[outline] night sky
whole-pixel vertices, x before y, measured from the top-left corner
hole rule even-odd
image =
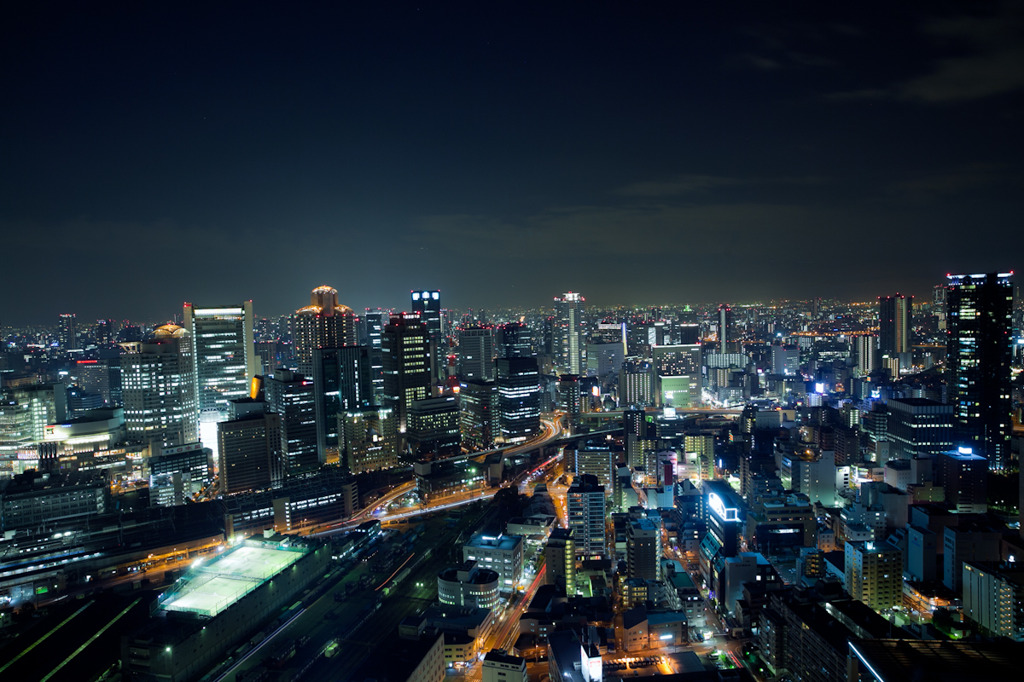
[[[257,316],[279,315],[305,304],[312,286],[331,283],[349,306],[407,306],[410,288],[440,288],[450,307],[542,306],[565,289],[581,290],[596,305],[834,297],[856,300],[901,291],[923,296],[950,271],[1010,270],[1021,265],[1024,191],[1024,19],[1020,3],[813,3],[448,3],[206,3],[192,10],[171,2],[136,2],[117,7],[8,6],[0,23],[0,232],[0,322],[54,321],[58,313],[153,320],[179,311],[182,300],[208,305],[253,298]]]

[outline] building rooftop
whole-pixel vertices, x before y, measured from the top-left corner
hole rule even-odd
[[[173,588],[161,596],[159,608],[163,610],[190,613],[206,617],[215,616],[300,559],[308,550],[303,546],[249,539],[209,561],[197,562]]]
[[[505,551],[509,551],[522,543],[522,537],[513,535],[504,535],[492,536],[479,534],[474,536],[466,543],[466,547],[485,549],[493,549]]]
[[[1016,678],[1019,673],[1021,648],[1019,644],[998,642],[983,642],[879,639],[850,641],[850,654],[867,668],[870,676],[864,675],[859,679],[873,679],[879,682],[901,682],[905,680],[927,680],[931,682],[973,682],[977,680],[1006,680]]]

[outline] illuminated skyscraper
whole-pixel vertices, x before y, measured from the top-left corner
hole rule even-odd
[[[382,341],[382,361],[384,376],[383,388],[385,405],[396,410],[400,434],[407,431],[408,411],[413,401],[425,399],[431,395],[432,378],[431,373],[430,341],[426,325],[419,315],[404,314],[399,316],[393,316],[383,332]]]
[[[973,447],[974,453],[986,456],[991,470],[1003,470],[1009,465],[1011,429],[1011,321],[1013,298],[1012,273],[948,275],[947,308],[947,364],[949,375],[950,402],[954,405],[955,444]]]
[[[398,465],[399,440],[397,426],[397,417],[394,409],[382,407],[368,407],[361,409],[344,411],[337,416],[339,436],[349,472],[355,474],[392,468]]]
[[[338,415],[346,411],[374,405],[373,372],[373,349],[367,346],[347,346],[340,348],[325,348],[313,350],[313,377],[318,450],[321,461],[325,461],[338,450],[340,433]]]
[[[298,371],[310,377],[313,373],[313,351],[318,348],[335,348],[357,344],[357,319],[350,307],[338,304],[337,290],[325,285],[312,289],[310,305],[299,309],[292,316],[292,334]],[[276,368],[266,368],[270,371]]]
[[[412,312],[419,315],[424,322],[432,349],[431,354],[431,376],[434,381],[440,381],[446,379],[446,370],[445,359],[447,352],[443,339],[440,291],[436,290],[419,290],[410,292],[411,296]]]
[[[184,327],[192,344],[192,354],[195,371],[202,440],[216,451],[217,436],[215,424],[227,418],[230,401],[245,397],[249,394],[250,384],[258,369],[253,336],[253,311],[251,300],[236,306],[201,307],[185,302],[183,309]]]
[[[500,435],[506,444],[526,441],[539,430],[540,398],[540,377],[536,358],[505,358],[497,361],[496,366],[497,406]]]
[[[78,348],[76,317],[75,313],[61,313],[59,317],[58,340],[63,351],[73,350]]]
[[[459,378],[464,381],[475,380],[490,381],[494,376],[494,329],[489,326],[473,326],[459,330],[458,358]]]
[[[594,476],[585,474],[576,477],[568,491],[566,502],[569,528],[575,541],[575,551],[584,559],[605,557],[607,553],[605,541],[606,534],[605,519],[605,490]]]
[[[726,304],[721,304],[718,308],[718,330],[719,352],[726,353],[740,352],[740,344],[736,342],[732,308]]]
[[[535,355],[532,346],[532,334],[528,326],[520,322],[512,322],[498,326],[496,332],[495,350],[498,358],[515,357],[530,357]]]
[[[879,346],[880,354],[891,356],[910,352],[910,336],[912,325],[913,296],[906,296],[900,293],[893,296],[879,297]]]
[[[265,377],[265,386],[267,410],[280,416],[280,451],[288,475],[314,471],[323,463],[318,453],[313,382],[302,375],[288,370],[279,369],[272,375]]]
[[[197,442],[199,438],[199,414],[197,398],[195,367],[192,355],[192,344],[185,329],[169,324],[156,328],[150,341],[125,344],[125,352],[122,356],[122,387],[126,430],[129,436],[142,442],[174,446]]]
[[[586,360],[584,356],[586,339],[585,308],[585,299],[580,293],[568,292],[561,297],[555,297],[555,327],[553,340],[556,363],[565,373],[579,375],[585,372]]]

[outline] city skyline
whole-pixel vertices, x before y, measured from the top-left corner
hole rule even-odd
[[[811,3],[794,19],[754,4],[737,12],[711,7],[562,8],[540,5],[513,14],[489,7],[264,8],[69,8],[59,13],[24,7],[3,29],[8,105],[0,114],[5,161],[0,178],[0,228],[9,255],[0,279],[6,291],[32,286],[32,301],[5,297],[0,309],[3,322],[47,321],[60,312],[141,318],[182,304],[254,299],[258,310],[283,314],[320,280],[331,282],[353,308],[403,306],[405,291],[422,286],[446,291],[446,308],[539,305],[572,288],[609,305],[649,301],[740,302],[752,297],[868,299],[900,290],[923,299],[944,273],[1012,270],[1024,250],[1011,236],[1022,207],[1022,61],[1017,36],[1024,20],[1017,5],[989,3],[912,9],[884,7],[857,15]],[[569,256],[580,268],[560,267]],[[61,301],[52,311],[39,301]]]

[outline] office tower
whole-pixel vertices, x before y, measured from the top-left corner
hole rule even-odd
[[[586,360],[584,356],[586,328],[585,317],[585,298],[577,292],[567,292],[561,297],[555,297],[555,331],[553,339],[556,365],[566,373],[579,375],[585,370]]]
[[[596,478],[598,483],[608,490],[612,490],[614,482],[616,453],[606,443],[599,441],[587,441],[586,444],[579,444],[573,449],[565,449],[566,467],[578,476],[588,474]]]
[[[192,355],[192,344],[185,329],[169,324],[156,328],[148,341],[125,344],[125,353],[121,356],[122,391],[126,427],[129,437],[147,444],[152,443],[173,446],[199,441],[199,414],[197,398],[195,367]]]
[[[264,378],[267,410],[280,416],[280,451],[287,475],[314,471],[323,463],[319,456],[317,445],[317,430],[313,382],[301,374],[281,369]]]
[[[779,345],[772,345],[770,353],[772,369],[772,374],[784,376],[794,376],[798,374],[800,362],[799,349],[797,346]]]
[[[702,382],[701,349],[700,345],[667,345],[652,347],[652,358],[655,371],[658,377],[659,397],[662,405],[683,408],[698,407],[701,403]]]
[[[582,405],[582,400],[579,376],[570,374],[564,374],[559,376],[556,389],[558,400],[558,408],[565,412],[569,435],[574,435],[580,432]]]
[[[655,399],[657,392],[655,386],[655,377],[653,366],[649,361],[638,358],[627,358],[624,362],[619,374],[619,405],[643,407],[655,405]]]
[[[282,454],[280,426],[282,419],[280,414],[266,412],[266,405],[261,401],[250,399],[240,399],[232,402],[228,419],[217,424],[218,440],[219,481],[220,491],[224,495],[281,486],[285,477],[285,465]]]
[[[999,563],[978,561],[965,562],[963,564],[963,580],[962,587],[964,616],[998,637],[1004,637],[1019,642],[1024,642],[1024,568],[1019,568],[1016,562]]]
[[[889,444],[889,457],[895,459],[912,459],[916,457],[937,455],[951,450],[953,446],[953,406],[922,398],[893,398],[888,401],[887,433]]]
[[[631,519],[626,530],[626,548],[628,573],[629,577],[640,578],[647,580],[662,580],[661,562],[662,554],[661,531],[659,525],[649,518]]]
[[[855,341],[857,357],[857,368],[859,376],[868,376],[879,368],[878,349],[878,337],[873,335],[864,334],[855,337]]]
[[[631,469],[637,469],[646,467],[645,453],[656,449],[657,432],[653,417],[648,418],[644,410],[640,409],[628,409],[623,412],[624,441],[626,462]]]
[[[1013,297],[1011,273],[948,275],[947,306],[947,356],[949,400],[955,407],[955,435],[957,445],[971,446],[974,452],[986,456],[991,470],[1003,470],[1009,465],[1011,429],[1011,337],[1011,321]]]
[[[445,359],[447,355],[447,345],[444,341],[440,295],[440,290],[420,290],[411,292],[412,312],[420,316],[425,326],[431,350],[430,357],[430,372],[432,381],[443,381],[447,375]]]
[[[576,558],[575,543],[571,529],[554,528],[551,532],[544,550],[546,570],[545,583],[559,585],[564,589],[566,594],[570,596],[575,595],[575,564]]]
[[[339,433],[349,472],[355,474],[392,468],[398,465],[399,441],[396,411],[391,408],[383,407],[367,407],[360,409],[348,410],[338,414],[337,420]]]
[[[250,384],[257,372],[257,359],[255,355],[252,300],[236,306],[199,307],[187,302],[183,307],[184,326],[192,343],[192,355],[195,368],[201,439],[212,447],[216,447],[216,423],[227,418],[229,401],[245,397],[249,394]]]
[[[460,408],[458,398],[452,394],[413,401],[409,407],[406,437],[410,450],[418,456],[458,453],[461,440],[459,425]]]
[[[337,289],[324,285],[311,290],[310,305],[297,310],[291,317],[291,331],[298,370],[302,374],[312,376],[313,351],[318,348],[334,348],[357,344],[357,318],[350,307],[338,304]],[[268,373],[276,368],[267,368]]]
[[[61,348],[64,352],[71,350],[78,349],[78,344],[76,318],[75,313],[63,313],[59,315],[58,340]]]
[[[566,503],[569,529],[574,537],[576,554],[584,559],[606,557],[605,504],[605,490],[593,475],[582,475],[576,477],[568,491]]]
[[[504,358],[497,361],[496,366],[497,409],[500,436],[503,442],[510,443],[523,442],[533,436],[540,429],[540,377],[536,358]]]
[[[933,314],[936,319],[936,328],[940,331],[945,331],[947,328],[947,286],[939,284],[933,287],[932,303],[933,307]]]
[[[492,447],[497,430],[497,390],[495,382],[467,381],[460,385],[459,399],[460,405],[460,429],[463,447],[473,451]]]
[[[431,373],[430,339],[426,325],[418,315],[393,316],[383,330],[382,343],[382,364],[384,375],[384,405],[396,410],[400,434],[404,434],[407,429],[408,411],[412,401],[425,399],[431,395],[432,378]]]
[[[960,513],[979,513],[987,511],[987,472],[989,465],[985,458],[975,453],[967,446],[960,446],[956,449],[939,454],[935,463],[935,483],[944,489],[946,504],[956,509]]]
[[[496,357],[500,358],[519,357],[534,357],[532,332],[523,322],[511,322],[497,327],[496,331],[495,346]]]
[[[320,348],[313,351],[313,381],[315,416],[317,428],[317,445],[320,461],[332,460],[339,447],[338,414],[348,410],[353,410],[374,404],[372,347],[360,345],[337,348]]]
[[[361,320],[359,344],[370,347],[371,377],[373,388],[373,404],[381,404],[383,397],[382,337],[384,327],[390,322],[390,312],[379,309],[373,310],[367,308]]]
[[[494,379],[494,331],[492,326],[472,326],[459,330],[458,363],[458,374],[460,381],[481,380],[488,381]]]
[[[721,304],[718,308],[718,331],[719,353],[736,353],[741,352],[741,344],[737,341],[732,308],[726,304]]]
[[[237,306],[201,307],[186,302],[183,308],[184,326],[191,340],[193,359],[196,367],[199,413],[215,412],[218,417],[228,415],[230,401],[248,396],[250,389],[250,384],[257,371],[257,361],[254,351],[252,300]]]
[[[845,545],[845,590],[855,599],[878,611],[888,609],[903,603],[903,559],[901,550],[896,547],[868,542],[855,542],[847,541]]]
[[[78,384],[87,391],[100,395],[107,407],[116,407],[122,405],[120,357],[101,360],[93,359],[76,361],[74,368]]]
[[[882,356],[892,356],[910,352],[911,347],[910,338],[912,327],[912,318],[913,296],[906,296],[898,293],[894,296],[879,297],[879,351]]]

